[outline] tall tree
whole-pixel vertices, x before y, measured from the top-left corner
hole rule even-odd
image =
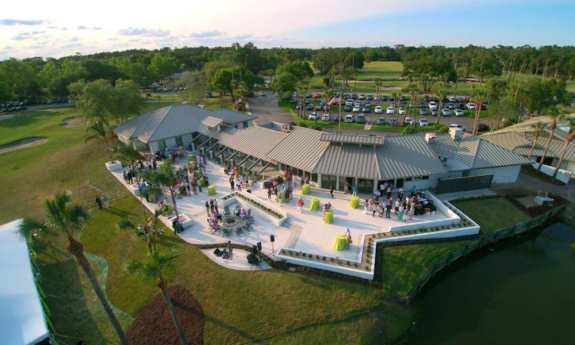
[[[380,101],[380,96],[381,88],[383,84],[383,80],[380,78],[375,78],[374,81],[375,86],[376,90],[376,104],[379,105]]]
[[[160,185],[167,189],[171,196],[172,201],[174,206],[174,210],[177,218],[179,216],[176,199],[176,189],[179,188],[179,183],[185,178],[186,170],[174,169],[170,166],[169,162],[164,163],[166,164],[161,165],[159,173],[157,179]]]
[[[553,179],[555,179],[563,161],[566,153],[570,144],[574,139],[575,134],[574,133],[575,122],[575,118],[571,117],[566,117],[565,120],[567,121],[569,129],[568,130],[568,135],[564,143],[564,145],[557,165],[554,171],[553,175]]]
[[[100,121],[96,121],[89,126],[86,130],[86,135],[85,142],[87,143],[94,140],[99,140],[105,143],[106,148],[106,152],[107,152],[110,158],[110,162],[114,162],[113,152],[111,144],[111,141],[113,141],[113,136],[110,130]]]
[[[440,89],[437,94],[439,100],[438,105],[438,112],[436,122],[435,124],[437,125],[440,123],[440,119],[442,114],[442,109],[444,101],[448,94],[447,90],[443,89]]]
[[[180,69],[180,62],[174,57],[170,55],[166,54],[156,53],[152,59],[148,68],[151,75],[157,80],[170,75],[176,72]]]
[[[531,125],[532,128],[534,132],[534,140],[529,152],[527,159],[530,160],[532,153],[534,149],[537,145],[541,132],[547,128],[547,125],[542,122],[543,121],[539,121],[536,123]]]
[[[548,108],[546,110],[546,115],[550,117],[551,123],[551,131],[549,135],[549,137],[545,145],[545,148],[542,156],[539,163],[538,171],[540,171],[543,165],[550,145],[557,125],[557,121],[562,118],[562,114],[557,106],[552,106],[554,107]]]
[[[20,236],[24,238],[29,238],[35,234],[43,235],[52,230],[54,230],[65,236],[68,242],[67,247],[68,252],[74,256],[86,275],[115,330],[119,337],[121,343],[125,345],[129,344],[126,336],[120,324],[108,302],[106,297],[89,262],[84,253],[84,247],[77,239],[81,233],[88,219],[88,213],[82,206],[74,204],[69,192],[57,193],[54,198],[45,200],[45,209],[47,216],[46,220],[41,221],[31,218],[25,218],[20,225],[19,232]]]
[[[482,87],[475,89],[473,97],[475,102],[475,118],[472,133],[473,135],[477,135],[479,127],[481,110],[483,105],[487,98],[487,94],[486,90]]]

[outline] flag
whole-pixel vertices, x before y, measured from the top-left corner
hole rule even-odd
[[[340,104],[340,100],[341,101],[339,97],[335,97],[331,99],[329,103],[329,105],[336,104]]]

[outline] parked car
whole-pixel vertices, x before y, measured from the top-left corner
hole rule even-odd
[[[315,121],[318,120],[318,114],[316,112],[312,112],[308,117],[308,121],[309,120]]]
[[[334,114],[336,115],[333,115],[333,121],[337,123],[340,122],[340,119],[338,114]]]
[[[436,109],[432,109],[434,110],[431,110],[431,116],[438,116],[438,112],[440,112]]]
[[[258,94],[260,96],[266,96],[265,92],[263,91],[259,91]]]
[[[414,122],[410,117],[406,117],[404,122],[404,126],[405,125],[413,126]]]
[[[446,98],[449,100],[447,101],[452,102],[456,102],[456,100],[455,96],[450,96]]]
[[[374,113],[378,114],[382,114],[383,113],[383,109],[382,106],[376,106],[374,112]]]
[[[400,108],[399,111],[399,115],[404,115],[406,114],[406,110],[404,108]]]
[[[454,113],[456,117],[463,117],[464,115],[464,114],[463,110],[459,109],[455,109]]]
[[[353,114],[347,114],[344,120],[345,123],[351,123],[355,122],[355,118]]]
[[[356,100],[358,97],[359,96],[355,93],[354,92],[351,96],[352,99]]]
[[[456,109],[456,104],[454,103],[448,103],[448,109],[452,110],[455,109]]]
[[[419,121],[419,125],[422,126],[429,126],[429,124],[428,119],[423,118],[425,119],[420,119]]]
[[[429,101],[429,109],[432,110],[437,109],[438,107],[437,103],[435,101],[431,101],[430,103]]]
[[[364,124],[366,123],[365,115],[363,114],[359,114],[356,118],[355,120],[357,122],[355,123]]]
[[[427,108],[427,104],[424,102],[420,102],[418,105],[419,108]]]
[[[309,104],[306,106],[306,110],[314,110],[314,109],[313,105]]]
[[[367,98],[368,101],[373,101],[374,100],[374,96],[372,95],[368,95]]]
[[[321,120],[324,121],[330,121],[330,115],[327,113],[326,113],[322,115]]]
[[[426,116],[430,114],[428,110],[426,109],[422,109],[419,111],[421,116]]]
[[[461,130],[465,131],[465,127],[461,125],[454,123],[450,124],[449,123],[449,128],[463,129]]]
[[[365,100],[366,98],[365,93],[364,95],[363,93],[359,95],[359,100]]]
[[[391,106],[387,108],[386,113],[386,114],[391,115],[393,115],[395,112],[395,110],[393,106]]]
[[[386,102],[388,101],[388,96],[386,95],[382,95],[381,97],[380,95],[380,100]]]
[[[371,111],[370,105],[365,105],[363,108],[363,112],[366,113],[370,113]]]
[[[442,116],[451,116],[451,111],[448,109],[442,109]]]
[[[361,106],[360,106],[356,104],[353,109],[352,112],[357,113],[359,113],[361,110]]]
[[[347,112],[351,111],[352,109],[351,105],[347,105],[344,107],[344,111]]]
[[[322,104],[317,104],[316,106],[316,110],[319,111],[323,110],[324,109],[324,105]]]
[[[386,123],[385,118],[378,118],[377,123],[379,125],[385,125]]]
[[[475,104],[473,103],[467,103],[466,107],[467,107],[468,110],[475,110]]]
[[[314,99],[318,99],[321,98],[321,95],[318,93],[314,94],[313,97]]]

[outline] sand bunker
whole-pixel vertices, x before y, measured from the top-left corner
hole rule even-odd
[[[2,145],[0,145],[0,154],[17,150],[37,145],[45,142],[49,140],[46,138],[34,137],[30,137],[32,138],[26,138]]]
[[[65,119],[63,124],[61,125],[64,127],[72,127],[81,126],[83,123],[82,119],[78,117],[71,117]]]

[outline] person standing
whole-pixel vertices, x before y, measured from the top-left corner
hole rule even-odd
[[[208,218],[210,215],[210,206],[207,200],[205,203],[205,205]]]
[[[302,198],[300,196],[300,198],[297,203],[297,209],[298,213],[302,213],[303,205],[304,207],[304,202]]]
[[[214,204],[213,199],[210,199],[209,202],[210,213],[213,213],[214,211]]]
[[[387,187],[386,191],[387,193],[387,199],[390,199],[391,198],[392,188],[390,183]]]
[[[213,199],[214,201],[214,208],[217,214],[219,214],[218,205],[217,199]]]
[[[349,250],[352,242],[350,229],[348,228],[347,227],[344,233],[345,238],[346,242],[345,246],[345,250]]]
[[[102,200],[106,208],[109,208],[109,203],[108,198],[104,195],[106,194],[102,194],[101,200]]]
[[[231,241],[228,241],[227,247],[228,251],[228,259],[231,260],[233,259],[233,243],[232,245]]]
[[[413,187],[412,185],[410,192],[411,190],[411,195],[409,196],[413,197],[416,192],[416,188],[414,184]]]
[[[269,190],[267,192],[268,197],[268,201],[271,201],[271,197],[272,193],[271,187],[267,189]]]
[[[403,188],[399,188],[398,195],[398,200],[403,200],[404,192]]]
[[[102,201],[101,199],[97,194],[95,200],[98,206],[99,210],[102,210]]]
[[[234,176],[230,177],[229,181],[231,190],[233,191],[235,190],[235,186],[233,177]]]
[[[400,200],[402,200],[398,197],[396,200],[395,207],[395,213],[398,214],[400,205]]]
[[[352,187],[352,194],[353,196],[357,196],[358,188],[358,187],[355,183]]]
[[[332,184],[330,187],[330,194],[333,199],[334,186]]]
[[[390,218],[391,211],[392,205],[392,199],[389,199],[388,203],[387,201],[386,210],[386,218]]]

